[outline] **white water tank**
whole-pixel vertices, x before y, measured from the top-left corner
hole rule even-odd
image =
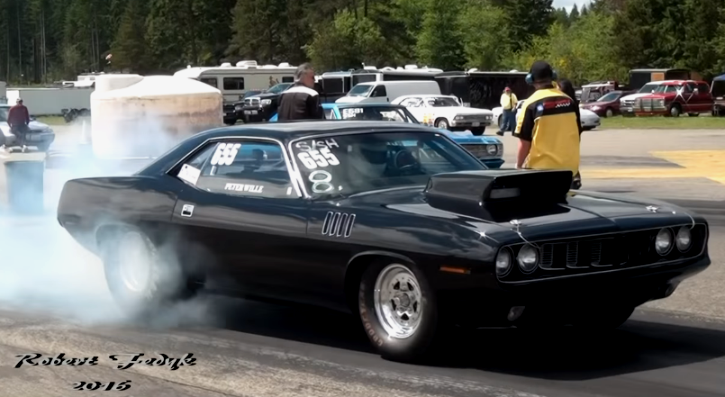
[[[91,96],[91,143],[95,157],[106,159],[146,158],[159,156],[184,139],[199,132],[212,128],[223,126],[223,98],[219,89],[190,78],[167,76],[103,75],[96,78],[96,89]]]

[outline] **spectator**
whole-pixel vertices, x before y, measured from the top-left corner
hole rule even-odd
[[[497,135],[503,136],[506,131],[510,131],[513,132],[516,124],[515,115],[516,105],[518,101],[516,95],[512,92],[510,87],[507,86],[504,91],[500,99],[500,101],[503,111],[502,115],[503,119],[501,129],[497,133]]]
[[[308,62],[299,66],[295,74],[296,83],[281,95],[278,111],[278,121],[304,120],[325,119],[324,114],[320,102],[319,93],[314,89],[315,85],[315,74],[313,68]]]
[[[18,98],[16,101],[16,105],[10,108],[7,118],[7,122],[10,128],[10,131],[16,138],[15,142],[24,142],[23,136],[28,130],[28,125],[30,122],[29,110],[24,106],[22,98]],[[4,142],[2,146],[6,146]]]
[[[580,158],[579,136],[580,124],[577,119],[578,108],[574,99],[568,96],[555,86],[556,75],[550,65],[543,61],[535,61],[526,79],[528,83],[533,85],[536,90],[522,105],[517,120],[517,126],[513,136],[519,138],[519,146],[516,164],[516,168],[545,169],[563,169],[572,171],[572,177],[578,173]]]

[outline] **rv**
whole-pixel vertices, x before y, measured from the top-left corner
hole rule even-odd
[[[533,87],[528,85],[525,80],[527,73],[514,71],[508,72],[481,72],[474,68],[467,71],[455,71],[440,73],[434,77],[439,85],[443,95],[452,95],[458,97],[465,106],[489,110],[499,106],[501,95],[506,87],[510,87],[519,100],[527,98],[533,91]]]
[[[351,72],[351,88],[361,83],[379,81],[424,80],[435,80],[436,75],[444,71],[440,69],[424,67],[420,68],[415,65],[407,65],[403,67],[394,68],[390,67],[385,67],[381,69],[371,66],[366,66],[360,70],[355,70]]]
[[[234,107],[234,103],[243,100],[244,94],[250,90],[264,90],[280,83],[294,82],[294,74],[297,68],[285,62],[278,65],[258,65],[255,60],[239,61],[234,67],[229,62],[215,67],[188,67],[175,73],[174,77],[184,77],[197,80],[217,88],[222,92],[224,103],[225,123],[230,124],[236,123],[237,118]]]

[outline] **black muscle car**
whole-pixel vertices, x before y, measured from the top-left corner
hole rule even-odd
[[[358,313],[373,345],[385,358],[413,361],[426,353],[444,325],[477,326],[570,326],[588,330],[614,328],[627,320],[634,308],[648,301],[668,297],[682,281],[710,265],[707,249],[708,225],[704,218],[665,203],[586,192],[569,192],[572,176],[570,171],[488,170],[481,162],[437,129],[408,123],[356,121],[325,121],[280,123],[221,128],[194,135],[132,176],[75,179],[65,183],[58,209],[58,222],[78,241],[103,259],[108,286],[119,303],[132,311],[150,313],[204,289],[214,292],[319,305]]]

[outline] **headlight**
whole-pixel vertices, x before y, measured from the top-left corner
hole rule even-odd
[[[456,116],[455,115],[454,120],[462,120],[463,118],[463,116]]]
[[[664,99],[655,99],[653,105],[655,107],[663,108],[665,107],[665,103]]]
[[[690,248],[691,244],[691,232],[689,227],[684,226],[679,229],[675,238],[675,242],[676,246],[679,251],[684,252]]]
[[[525,245],[519,252],[517,256],[517,260],[520,268],[522,272],[527,274],[531,273],[536,270],[538,264],[539,254],[537,249],[530,245]]]
[[[598,110],[602,107],[598,106],[592,106],[592,108],[590,109],[594,110]]]
[[[488,154],[491,155],[495,155],[497,152],[498,151],[496,145],[487,145],[487,147],[486,149]]]
[[[670,251],[672,247],[672,234],[669,229],[661,229],[658,233],[655,240],[655,248],[657,253],[662,256],[667,255]]]
[[[261,105],[263,106],[267,105],[271,105],[272,101],[271,99],[262,99],[261,101]]]
[[[496,258],[496,271],[499,276],[505,276],[510,272],[512,263],[512,255],[510,249],[504,247],[499,253]]]

